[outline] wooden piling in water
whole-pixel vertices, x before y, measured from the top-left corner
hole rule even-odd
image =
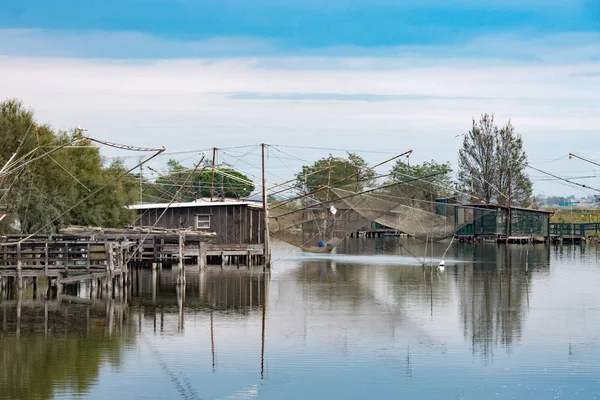
[[[181,232],[179,234],[179,240],[178,263],[178,274],[177,283],[181,285],[185,285],[185,262],[184,258],[185,254],[184,249],[185,237],[185,233]]]

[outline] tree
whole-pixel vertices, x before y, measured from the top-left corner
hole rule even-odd
[[[473,199],[483,201],[487,203],[496,203],[507,206],[509,195],[511,205],[527,206],[531,205],[532,191],[532,183],[525,171],[527,164],[527,156],[523,148],[523,143],[521,135],[515,132],[514,126],[509,122],[501,128],[495,125],[493,114],[483,114],[478,122],[473,119],[472,128],[464,135],[463,144],[459,152],[459,181],[463,191],[470,193]]]
[[[154,183],[145,182],[144,195],[144,200],[152,202],[169,201],[174,197],[179,201],[192,201],[195,195],[202,197],[210,197],[213,186],[212,169],[188,169],[175,160],[167,161],[168,173],[156,179]],[[213,198],[227,197],[232,198],[240,198],[248,196],[254,191],[255,186],[251,179],[242,173],[230,168],[215,168]]]
[[[43,232],[53,232],[63,224],[91,225],[111,227],[123,226],[132,222],[135,215],[133,211],[125,209],[125,205],[132,204],[135,194],[130,185],[118,178],[126,171],[122,163],[114,163],[106,168],[98,148],[93,147],[89,140],[81,140],[74,142],[79,132],[55,132],[47,125],[36,124],[32,110],[25,108],[19,100],[8,100],[0,104],[0,131],[2,132],[3,144],[0,149],[0,166],[4,166],[14,153],[21,166],[27,160],[35,160],[24,167],[0,178],[0,188],[7,190],[2,196],[2,201],[9,215],[0,229],[7,232],[11,225],[22,233]],[[66,148],[61,148],[48,155],[48,151],[57,148],[64,144],[71,144]],[[94,196],[88,195],[101,187],[105,187]],[[75,208],[69,209],[79,203]]]
[[[454,182],[452,178],[452,170],[449,162],[441,164],[433,160],[414,165],[410,165],[399,158],[390,171],[393,182],[397,182],[410,181],[393,188],[395,193],[405,199],[404,204],[409,204],[413,207],[417,207],[425,209],[431,209],[436,199],[448,197],[452,195],[454,190]],[[409,181],[416,178],[424,178],[419,180]]]
[[[215,170],[214,185],[214,196],[228,197],[233,198],[240,198],[248,196],[254,191],[255,186],[251,179],[242,173],[230,168],[218,168]],[[199,187],[201,195],[209,198],[212,185],[212,170],[204,170],[195,181]]]
[[[369,168],[365,160],[357,154],[349,152],[347,158],[335,157],[330,154],[328,157],[319,159],[309,166],[302,166],[302,171],[296,175],[297,185],[303,188],[308,192],[312,192],[318,189],[332,184],[336,187],[345,186],[350,190],[357,191],[361,191],[365,188],[373,185],[373,181],[375,174],[373,170]],[[321,197],[327,191],[322,191],[321,196],[317,192],[316,197]]]

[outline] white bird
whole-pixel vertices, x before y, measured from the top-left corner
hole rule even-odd
[[[78,124],[77,126],[76,124],[76,129],[79,131],[87,131],[87,129],[82,127],[82,126]]]

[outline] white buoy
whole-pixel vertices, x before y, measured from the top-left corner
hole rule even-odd
[[[444,260],[441,260],[438,267],[438,270],[443,271],[444,271],[445,267],[445,263]]]

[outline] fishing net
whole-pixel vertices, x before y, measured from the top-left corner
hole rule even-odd
[[[351,233],[371,226],[371,223],[397,207],[398,204],[385,198],[372,195],[367,196],[363,191],[358,193],[349,191],[341,197],[332,189],[326,189],[328,200],[311,204],[299,204],[292,206],[288,205],[280,207],[276,205],[271,209],[269,219],[269,231],[273,237],[298,247],[306,251],[318,253],[330,252]],[[380,189],[371,189],[369,193],[376,193]]]
[[[408,186],[393,186],[379,192],[361,194],[360,198],[366,203],[386,201],[388,204],[395,205],[374,218],[373,213],[363,207],[354,205],[352,199],[352,191],[341,188],[333,188],[332,192],[348,206],[365,217],[370,219],[382,225],[399,231],[422,240],[433,240],[438,241],[452,236],[464,228],[472,227],[476,219],[482,218],[493,211],[492,209],[475,209],[471,207],[445,200],[421,199],[409,196],[412,189]],[[468,234],[473,232],[464,232]]]

